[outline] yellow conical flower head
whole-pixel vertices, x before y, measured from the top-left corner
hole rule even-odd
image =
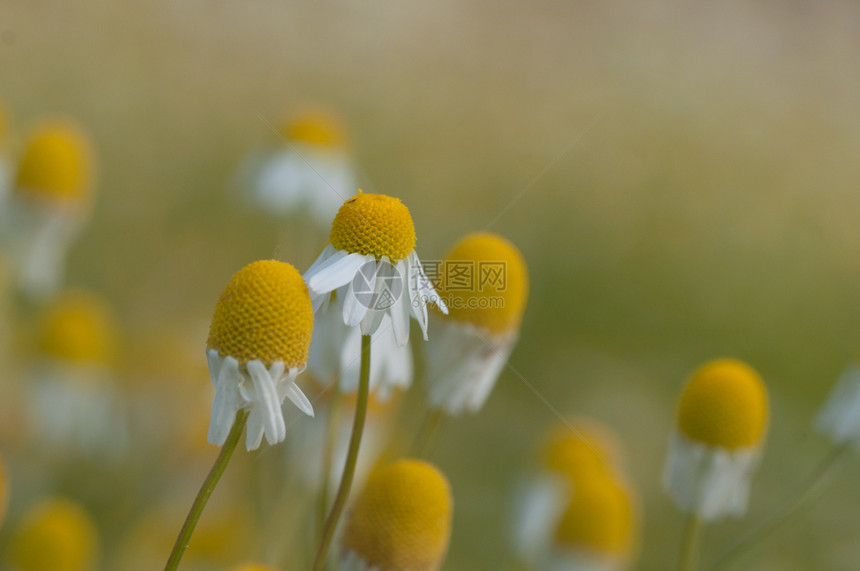
[[[436,288],[441,298],[447,302],[450,317],[458,321],[466,322],[492,333],[504,333],[516,331],[519,327],[528,297],[528,274],[526,264],[519,250],[507,239],[489,232],[481,232],[468,235],[459,241],[446,255],[437,277]]]
[[[432,465],[418,460],[401,460],[376,471],[369,478],[364,489],[358,497],[344,532],[343,543],[345,549],[353,551],[369,566],[384,571],[429,571],[438,569],[446,553],[450,536],[452,502],[449,484],[444,475]]]
[[[57,121],[43,125],[35,129],[28,140],[16,174],[15,187],[18,193],[50,200],[77,203],[83,202],[89,199],[92,189],[93,165],[92,151],[88,140],[83,131],[73,123]]]
[[[96,528],[87,514],[81,507],[70,501],[62,499],[46,501],[32,508],[26,515],[20,527],[11,539],[10,551],[13,567],[19,571],[88,571],[94,569],[96,564],[98,538]]]
[[[688,438],[708,445],[731,450],[758,445],[765,434],[769,413],[767,390],[758,373],[745,363],[732,359],[718,359],[705,364],[694,373],[682,392],[678,408],[678,428]]]
[[[43,355],[61,361],[95,365],[110,365],[113,361],[116,353],[117,337],[116,327],[110,309],[104,301],[92,295],[82,292],[69,292],[60,297],[48,307],[43,318],[39,338],[39,348]]]
[[[383,195],[362,193],[358,193],[341,206],[332,224],[330,242],[335,249],[365,255],[373,255],[377,260],[387,256],[392,264],[407,257],[414,249],[416,241],[414,225],[408,209],[399,199]]]
[[[241,565],[234,570],[236,571],[276,571],[274,568],[254,563],[247,563]]]
[[[582,480],[575,489],[570,503],[566,509],[556,529],[555,538],[556,544],[563,547],[582,548],[597,553],[621,557],[627,557],[632,550],[634,529],[634,506],[628,493],[613,477],[606,475],[594,475]]]
[[[287,120],[281,130],[282,135],[288,140],[326,148],[338,148],[346,145],[346,136],[342,124],[334,114],[322,108],[315,108],[298,113]]]
[[[605,428],[592,421],[584,419],[577,419],[569,423],[559,423],[551,429],[541,450],[542,464],[545,469],[570,479],[574,484],[583,478],[587,478],[596,474],[603,475],[611,473],[614,469],[613,461],[617,455],[615,444]]]
[[[302,277],[291,264],[274,260],[265,260],[249,264],[235,274],[219,297],[211,323],[207,346],[223,357],[230,356],[242,364],[252,360],[258,360],[267,364],[282,361],[288,368],[304,366],[307,360],[313,325],[313,313],[309,295]]]

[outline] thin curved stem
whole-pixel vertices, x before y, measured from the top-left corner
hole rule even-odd
[[[695,566],[702,525],[699,517],[695,512],[691,512],[688,517],[685,526],[682,540],[678,566],[678,571],[693,571]]]
[[[317,519],[321,538],[324,530],[324,524],[329,507],[329,502],[331,490],[330,479],[335,445],[340,417],[341,394],[339,383],[339,379],[335,379],[333,386],[329,416],[326,429],[321,470],[321,488],[319,497]]]
[[[432,451],[435,445],[437,435],[444,416],[443,411],[438,409],[429,409],[422,421],[413,444],[411,454],[417,458],[426,458]]]
[[[782,506],[761,522],[745,536],[721,555],[714,565],[710,567],[710,571],[727,568],[753,547],[780,529],[803,505],[813,494],[815,490],[832,467],[843,455],[849,447],[846,443],[837,446],[827,454],[797,488],[790,498]]]
[[[322,571],[324,567],[327,553],[338,522],[346,504],[352,485],[366,416],[369,391],[371,337],[363,335],[361,343],[361,357],[359,387],[355,415],[349,447],[339,488],[330,512],[324,526],[322,536],[313,567],[313,571]]]
[[[230,432],[214,464],[203,483],[193,503],[174,545],[164,571],[175,571],[178,567],[181,559],[187,547],[195,527],[207,503],[223,473],[243,433],[248,417],[248,411],[238,410]]]

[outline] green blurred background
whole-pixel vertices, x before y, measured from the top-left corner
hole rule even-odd
[[[638,569],[667,569],[674,563],[682,520],[658,486],[676,395],[689,372],[707,358],[730,355],[747,360],[762,373],[772,394],[772,425],[747,519],[713,525],[704,548],[708,559],[781,500],[829,448],[809,423],[837,375],[860,349],[860,104],[860,10],[854,2],[584,2],[291,2],[47,1],[4,0],[0,22],[0,91],[17,134],[44,114],[71,114],[91,130],[100,158],[99,198],[92,223],[71,252],[69,283],[107,294],[128,329],[180,318],[206,320],[230,274],[251,260],[275,256],[306,269],[326,235],[295,218],[281,223],[235,207],[229,181],[247,151],[278,139],[269,127],[297,104],[322,101],[340,112],[350,131],[365,190],[402,197],[415,218],[421,257],[437,258],[462,234],[487,227],[517,242],[529,264],[532,289],[521,337],[511,363],[560,413],[594,415],[619,431],[628,468],[642,496],[645,523]],[[556,415],[509,370],[481,414],[446,423],[435,459],[452,481],[457,506],[447,570],[513,569],[506,533],[511,490],[533,463],[535,445]],[[860,463],[850,457],[822,498],[739,569],[856,569]]]

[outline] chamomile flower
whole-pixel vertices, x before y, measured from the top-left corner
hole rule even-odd
[[[357,498],[344,531],[342,553],[338,570],[343,571],[434,571],[440,569],[446,554],[451,532],[452,501],[450,487],[444,475],[434,466],[418,460],[400,460],[373,473]]]
[[[69,291],[55,299],[45,309],[39,324],[37,338],[37,357],[34,362],[32,380],[27,386],[33,428],[40,442],[57,452],[75,451],[89,454],[113,456],[122,451],[128,441],[127,416],[122,392],[116,382],[114,368],[118,350],[118,330],[108,303],[95,295],[80,291]]]
[[[319,224],[327,224],[335,214],[345,198],[351,195],[356,187],[354,169],[344,127],[335,115],[321,107],[298,113],[290,117],[280,129],[281,143],[279,147],[259,154],[251,159],[242,170],[246,173],[242,178],[250,180],[252,202],[261,209],[271,214],[281,216],[298,211],[307,211]]]
[[[9,547],[11,565],[18,571],[90,571],[96,568],[98,553],[98,535],[95,526],[87,513],[77,504],[65,499],[51,499],[36,505],[25,514],[23,521],[12,537]]]
[[[306,366],[313,325],[313,313],[305,284],[301,276],[290,264],[273,260],[255,262],[244,267],[233,276],[218,299],[210,327],[206,353],[215,394],[208,437],[209,442],[220,446],[225,442],[238,411],[242,409],[249,411],[245,448],[252,450],[258,448],[264,434],[271,445],[285,440],[286,430],[281,404],[287,397],[305,414],[313,416],[313,408],[304,394],[295,384],[296,377]]]
[[[405,205],[398,199],[387,196],[359,192],[341,206],[332,224],[329,243],[304,275],[316,312],[328,310],[327,305],[332,302],[332,291],[344,323],[350,327],[360,326],[361,335],[371,335],[379,329],[385,314],[391,318],[391,326],[397,345],[404,346],[409,340],[409,313],[418,321],[426,341],[427,337],[427,303],[435,301],[443,311],[447,311],[445,305],[438,297],[432,284],[427,278],[415,251],[416,235],[411,215]]]
[[[66,252],[80,231],[89,214],[93,193],[94,168],[93,155],[89,140],[81,128],[69,121],[53,121],[37,127],[30,135],[13,177],[11,194],[3,211],[0,236],[16,268],[17,279],[26,293],[39,297],[52,293],[62,281]]]
[[[579,480],[555,530],[552,548],[546,561],[541,567],[549,571],[613,571],[625,568],[633,551],[635,528],[635,506],[627,489],[617,480],[609,474],[594,473]]]
[[[836,444],[852,444],[856,447],[860,447],[860,364],[854,362],[847,366],[840,376],[816,419],[816,425],[820,432],[826,435]]]
[[[728,515],[740,516],[746,512],[751,481],[757,467],[767,429],[769,411],[767,389],[757,372],[745,363],[732,359],[719,359],[707,363],[695,371],[682,392],[678,405],[676,426],[669,445],[669,451],[663,478],[663,487],[682,511],[693,513],[705,521],[718,519]]]
[[[525,262],[517,248],[509,241],[493,233],[482,232],[467,235],[450,250],[441,263],[436,281],[438,294],[448,305],[447,317],[440,318],[440,330],[427,345],[425,380],[430,407],[453,415],[465,412],[477,412],[486,401],[515,344],[528,295],[528,275]]]
[[[517,491],[514,518],[513,536],[516,549],[520,558],[534,567],[545,561],[551,549],[555,530],[559,525],[565,509],[579,486],[597,478],[619,480],[620,460],[615,436],[609,428],[592,419],[578,417],[565,422],[560,422],[549,430],[540,447],[539,454],[539,467]]]
[[[361,333],[359,329],[345,324],[341,312],[337,310],[334,304],[330,304],[315,314],[315,332],[311,342],[308,366],[311,373],[325,386],[330,386],[333,380],[337,379],[340,392],[350,394],[358,391],[361,350]],[[390,315],[384,315],[378,329],[371,337],[373,356],[370,365],[370,390],[381,399],[387,399],[394,388],[408,389],[413,377],[413,360],[409,345],[399,346],[395,337]]]

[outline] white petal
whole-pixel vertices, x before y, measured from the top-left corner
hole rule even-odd
[[[327,244],[319,255],[312,264],[306,271],[302,277],[306,280],[317,272],[322,264],[336,252],[335,248],[331,244]]]
[[[250,412],[246,427],[246,450],[250,451],[259,448],[263,438],[264,430],[262,420],[262,416],[260,410],[255,408]]]
[[[368,307],[364,304],[356,297],[353,286],[355,281],[350,281],[348,287],[347,292],[343,300],[343,314],[344,323],[351,327],[358,326],[368,310]]]
[[[285,436],[285,424],[275,384],[262,362],[255,360],[247,362],[247,368],[255,389],[257,399],[254,404],[259,410],[263,427],[267,440],[271,445],[282,441]]]
[[[368,256],[355,253],[348,253],[338,250],[335,254],[318,267],[314,273],[305,277],[309,289],[314,294],[318,294],[330,292],[351,281],[357,272],[367,260]]]
[[[298,407],[300,411],[311,417],[314,417],[314,411],[312,405],[305,395],[294,382],[291,382],[287,390],[287,397]]]

